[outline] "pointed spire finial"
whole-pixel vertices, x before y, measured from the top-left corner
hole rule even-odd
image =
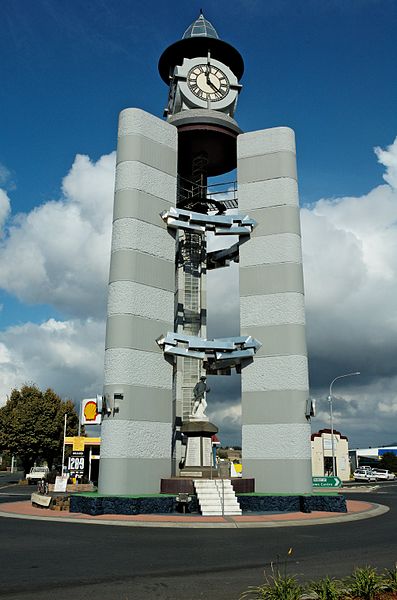
[[[214,27],[204,16],[202,8],[200,8],[200,13],[198,17],[187,29],[184,34],[182,39],[190,38],[195,37],[207,37],[220,39]]]

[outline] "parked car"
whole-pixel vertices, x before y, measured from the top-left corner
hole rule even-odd
[[[359,468],[355,470],[353,474],[354,480],[360,481],[376,481],[376,477],[372,470],[369,469]]]
[[[32,484],[36,484],[42,479],[46,478],[46,477],[49,472],[49,468],[46,466],[35,466],[30,469],[30,472],[26,475],[26,479],[29,485]]]
[[[377,469],[377,468],[372,470],[378,480],[394,480],[395,478],[395,474],[388,470],[384,469]]]

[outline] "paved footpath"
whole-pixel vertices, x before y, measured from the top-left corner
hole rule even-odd
[[[50,509],[33,507],[30,501],[6,503],[1,504],[0,517],[63,522],[120,526],[198,528],[253,528],[313,525],[344,522],[365,519],[381,515],[387,512],[389,508],[383,505],[363,501],[347,500],[348,513],[317,512],[305,513],[298,512],[273,514],[259,513],[245,514],[241,516],[225,517],[205,517],[193,514],[185,515],[180,514],[122,515],[115,515],[111,514],[92,516],[80,513],[59,512]]]

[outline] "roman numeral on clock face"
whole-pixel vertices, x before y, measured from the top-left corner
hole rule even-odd
[[[197,65],[191,69],[187,76],[187,80],[188,86],[193,94],[198,98],[205,100],[209,100],[217,102],[225,98],[229,90],[229,82],[226,75],[216,66],[208,64],[200,64],[202,65]]]

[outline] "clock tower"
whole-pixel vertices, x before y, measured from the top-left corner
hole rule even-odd
[[[187,29],[182,38],[166,49],[159,60],[159,74],[169,87],[168,103],[164,115],[169,123],[175,126],[178,132],[178,193],[176,205],[178,209],[194,211],[203,215],[224,214],[227,207],[222,201],[218,201],[208,185],[209,178],[222,175],[235,169],[237,163],[236,143],[240,130],[234,118],[238,96],[242,87],[239,81],[243,75],[244,65],[241,55],[234,47],[220,39],[214,27],[201,13]],[[206,238],[207,224],[200,230],[178,229],[176,233],[177,251],[176,270],[177,318],[174,331],[186,335],[206,338],[206,276],[212,254],[208,252]],[[192,355],[174,358],[174,403],[173,474],[183,473],[183,468],[192,471],[192,467],[210,467],[211,449],[205,451],[206,456],[200,458],[200,464],[189,464],[189,440],[187,450],[183,432],[191,421],[195,386],[202,376],[215,373],[208,362],[196,359]],[[236,208],[237,204],[234,195],[229,202]],[[214,261],[210,267],[219,266]]]
[[[213,25],[201,13],[180,39],[165,50],[159,60],[159,72],[169,91],[163,120],[134,107],[121,111],[119,123],[112,244],[109,283],[99,493],[104,494],[156,494],[166,479],[174,486],[177,477],[197,479],[212,471],[211,435],[217,431],[204,412],[211,409],[210,391],[205,377],[241,372],[243,477],[260,493],[304,494],[312,491],[310,431],[311,404],[308,398],[308,371],[305,332],[303,277],[294,131],[285,126],[243,133],[234,118],[244,70],[243,58],[233,46],[220,39]],[[207,340],[206,272],[227,267],[234,261],[240,264],[240,336]],[[207,245],[208,233],[234,240],[221,250],[211,250]],[[235,169],[238,182],[229,181]]]
[[[220,39],[215,29],[201,12],[197,20],[185,31],[183,38],[166,49],[159,61],[159,69],[161,77],[170,88],[168,105],[164,112],[166,116],[174,115],[180,111],[192,109],[214,109],[233,117],[236,107],[238,94],[241,88],[239,81],[243,73],[244,67],[242,58],[238,51],[228,44]]]

